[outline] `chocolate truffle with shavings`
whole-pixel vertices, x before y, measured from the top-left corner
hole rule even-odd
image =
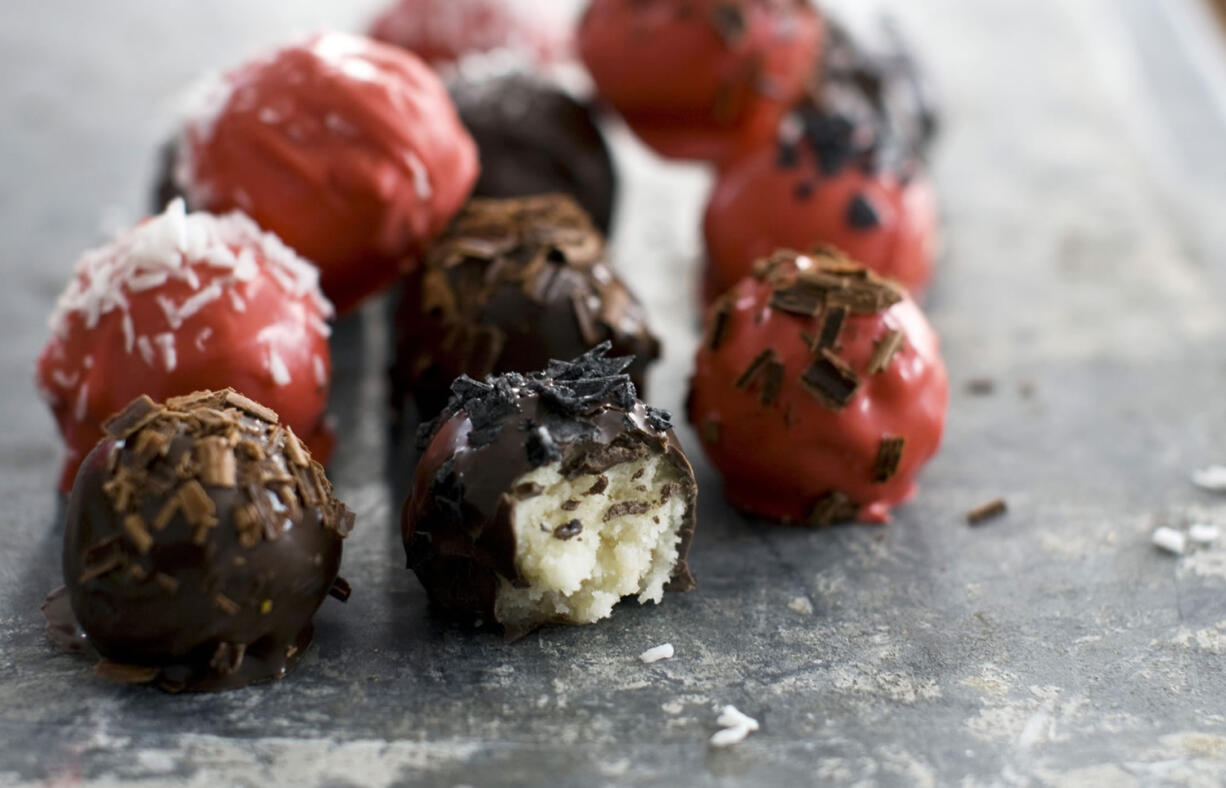
[[[44,607],[52,640],[69,649],[96,652],[98,674],[130,683],[153,683],[169,691],[219,690],[286,676],[313,636],[311,618],[328,593],[346,599],[349,585],[337,576],[343,541],[353,526],[354,514],[334,497],[330,483],[297,436],[269,409],[229,389],[172,398],[162,405],[140,396],[105,424],[106,434],[82,464],[68,504],[63,555],[64,587],[51,595]]]
[[[726,497],[741,510],[784,522],[817,526],[858,519],[871,522],[888,521],[890,508],[912,497],[918,472],[939,447],[948,400],[948,384],[937,337],[914,302],[900,287],[829,249],[819,249],[808,255],[782,250],[756,264],[754,275],[741,281],[708,310],[705,339],[698,352],[687,405],[688,414],[711,461],[723,474]]]
[[[393,406],[400,409],[409,397],[415,399],[421,420],[431,419],[448,401],[451,383],[462,374],[479,380],[496,373],[539,370],[556,358],[572,358],[608,339],[617,355],[634,356],[627,372],[640,388],[648,365],[659,356],[659,343],[648,329],[643,307],[606,263],[604,240],[580,207],[564,194],[515,199],[473,199],[442,238],[432,247],[418,272],[406,279],[396,318],[396,355],[392,373]]]
[[[453,80],[449,88],[462,122],[477,143],[482,169],[473,194],[480,197],[501,198],[561,193],[572,196],[606,235],[611,227],[617,180],[612,158],[591,107],[535,75],[524,72],[513,72],[491,77]]]
[[[779,125],[775,142],[739,156],[722,170],[705,208],[704,235],[708,259],[704,288],[708,304],[751,271],[753,262],[779,248],[808,248],[819,243],[835,246],[877,273],[902,283],[917,299],[926,290],[932,275],[938,232],[935,194],[924,172],[924,160],[936,123],[918,89],[908,92],[909,77],[900,71],[902,55],[870,57],[840,29],[834,29],[825,72],[817,90],[797,104]]]
[[[768,143],[781,116],[803,95],[820,58],[825,23],[811,0],[590,0],[576,35],[580,54],[602,97],[612,105],[645,143],[663,156],[721,162],[740,150],[752,150]]]
[[[571,362],[551,362],[546,370],[526,375],[511,373],[480,382],[464,377],[456,381],[452,400],[436,422],[422,429],[423,458],[417,468],[413,492],[403,507],[402,527],[408,561],[438,609],[467,623],[478,622],[494,626],[511,640],[546,624],[588,624],[609,616],[615,603],[628,596],[659,603],[665,590],[684,591],[695,586],[685,561],[694,530],[697,490],[692,469],[671,427],[668,414],[642,403],[625,371],[631,359],[607,357],[611,345],[605,343]]]

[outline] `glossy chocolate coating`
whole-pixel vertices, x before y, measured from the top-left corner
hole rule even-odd
[[[482,170],[473,194],[480,197],[500,198],[559,193],[571,194],[606,235],[611,227],[617,180],[611,155],[590,106],[579,102],[563,91],[528,73],[515,73],[486,79],[454,81],[449,88],[462,122],[477,143]]]
[[[524,583],[515,566],[516,546],[510,518],[514,480],[545,464],[560,461],[562,476],[570,478],[592,473],[651,454],[664,454],[677,470],[682,485],[675,493],[687,501],[677,559],[667,591],[688,591],[695,586],[686,561],[695,526],[697,489],[692,470],[672,430],[668,414],[638,401],[633,385],[624,372],[629,359],[605,358],[610,346],[606,343],[573,362],[553,362],[546,371],[526,376],[512,373],[481,383],[465,377],[455,381],[453,400],[435,423],[422,428],[423,457],[417,467],[413,490],[402,511],[402,530],[408,562],[440,611],[464,620],[495,623],[494,606],[500,576],[514,584]],[[507,631],[509,639],[526,633]]]
[[[480,380],[491,374],[542,369],[553,359],[570,359],[608,339],[616,355],[635,356],[628,373],[641,388],[647,366],[659,356],[659,343],[647,328],[644,309],[606,263],[604,240],[578,205],[564,194],[505,200],[473,199],[442,238],[431,249],[419,271],[406,279],[396,319],[396,357],[392,373],[393,404],[399,409],[407,397],[415,398],[422,421],[432,418],[448,403],[451,382],[463,374]]]
[[[275,415],[228,390],[169,400],[165,409],[142,397],[108,424],[108,435],[85,459],[68,504],[62,564],[70,610],[63,603],[63,593],[53,594],[45,608],[54,641],[69,648],[81,644],[65,614],[72,613],[88,645],[103,658],[97,672],[126,681],[155,683],[167,690],[219,690],[284,676],[311,638],[311,618],[329,591],[344,597],[347,586],[337,579],[343,541],[353,524],[353,514],[332,496],[331,487],[296,436],[274,423]]]

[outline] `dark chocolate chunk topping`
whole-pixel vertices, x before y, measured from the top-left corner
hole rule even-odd
[[[900,464],[905,443],[905,438],[899,437],[883,437],[880,442],[873,470],[873,481],[877,483],[884,483],[890,480],[896,474]]]
[[[860,380],[853,370],[841,359],[828,349],[821,349],[819,357],[803,374],[801,379],[807,390],[829,408],[838,410],[846,406],[854,396],[860,385]]]

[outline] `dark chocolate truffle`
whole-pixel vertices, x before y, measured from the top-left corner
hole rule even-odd
[[[616,191],[616,175],[609,149],[596,123],[592,108],[538,77],[523,73],[512,73],[490,78],[458,80],[449,87],[462,121],[477,143],[482,171],[474,191],[475,196],[499,198],[537,195],[557,192],[571,195],[587,211],[602,232],[609,233]]]
[[[640,603],[660,601],[665,590],[684,591],[695,587],[685,560],[695,525],[696,485],[692,469],[671,429],[669,415],[640,401],[626,372],[630,359],[607,358],[608,342],[571,362],[552,362],[545,371],[524,375],[512,372],[481,383],[465,376],[454,382],[452,400],[437,422],[422,429],[423,458],[417,468],[413,493],[404,505],[402,527],[408,561],[439,610],[468,622],[476,620],[498,627],[511,639],[550,623],[588,624],[608,616],[621,598],[634,595]]]
[[[464,373],[479,380],[491,374],[515,371],[527,372],[544,368],[551,359],[572,358],[608,339],[615,354],[635,356],[628,373],[641,388],[647,365],[659,356],[659,344],[647,327],[643,308],[605,261],[605,241],[579,206],[563,194],[517,199],[473,199],[442,238],[430,250],[419,270],[406,279],[396,319],[397,346],[393,374],[393,405],[399,409],[410,395],[416,400],[420,420],[432,419],[448,402],[451,382]]]
[[[52,639],[71,648],[87,643],[102,657],[97,673],[130,682],[153,682],[170,691],[224,689],[285,676],[311,639],[313,614],[328,593],[345,599],[349,586],[337,577],[343,540],[352,528],[355,515],[333,496],[331,486],[302,443],[270,410],[228,389],[169,399],[163,407],[142,396],[106,423],[107,435],[85,459],[69,500],[62,561],[66,587],[50,597],[46,607]]]

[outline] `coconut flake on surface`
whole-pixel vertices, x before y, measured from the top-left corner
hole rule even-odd
[[[727,747],[743,741],[750,733],[758,730],[760,726],[757,720],[741,712],[734,705],[725,705],[716,721],[722,729],[711,736],[710,745],[717,747]]]
[[[281,356],[274,350],[270,348],[268,359],[268,369],[274,383],[279,386],[284,386],[289,384],[292,379],[287,366]]]
[[[1220,529],[1218,525],[1205,523],[1195,523],[1190,526],[1188,530],[1188,540],[1199,545],[1208,545],[1217,541],[1220,536]]]
[[[1187,545],[1187,536],[1181,531],[1168,527],[1160,527],[1153,532],[1152,539],[1154,545],[1172,554],[1181,555],[1185,552]]]
[[[675,652],[672,643],[665,643],[651,648],[643,652],[639,655],[639,659],[646,664],[651,664],[658,661],[672,658]]]
[[[1192,480],[1195,485],[1204,489],[1215,492],[1226,492],[1226,465],[1211,465],[1193,472]]]

